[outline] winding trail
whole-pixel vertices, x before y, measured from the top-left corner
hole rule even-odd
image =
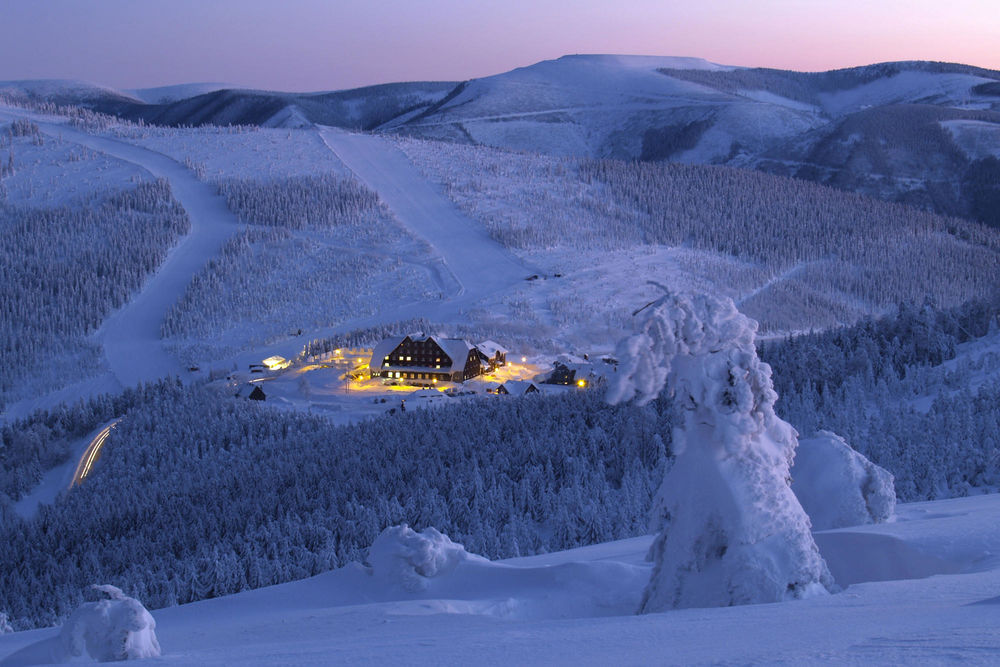
[[[484,295],[522,280],[536,271],[494,241],[480,223],[463,214],[448,197],[431,185],[403,153],[386,139],[373,135],[355,134],[331,127],[320,127],[320,135],[331,150],[365,185],[377,193],[408,231],[431,246],[460,285],[459,295]]]
[[[169,181],[174,199],[185,209],[191,224],[190,231],[173,246],[155,273],[150,276],[129,302],[106,318],[94,337],[102,346],[107,364],[114,378],[121,387],[128,387],[182,372],[182,365],[165,347],[160,335],[161,326],[170,307],[181,297],[190,281],[210,260],[218,255],[223,245],[242,225],[211,185],[200,181],[181,163],[160,153],[110,138],[91,135],[63,123],[53,122],[51,117],[10,108],[2,108],[0,119],[25,118],[37,123],[43,133],[98,151],[139,166],[154,176]],[[13,418],[25,411],[54,405],[65,399],[65,391],[57,391],[46,397],[8,405],[7,418]],[[105,379],[91,386],[107,391],[110,383]]]

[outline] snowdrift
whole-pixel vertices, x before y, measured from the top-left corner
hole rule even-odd
[[[76,657],[87,655],[100,662],[120,661],[160,656],[161,652],[155,631],[156,621],[138,600],[124,595],[120,589],[109,585],[93,585],[94,589],[108,595],[109,599],[83,604],[70,615],[57,636],[44,639],[29,645],[0,661],[0,665],[7,667],[67,662]]]
[[[892,474],[871,462],[849,446],[842,437],[827,431],[818,431],[813,437],[800,440],[792,470],[792,489],[811,520],[813,530],[822,530],[889,521],[893,516],[896,500]]]

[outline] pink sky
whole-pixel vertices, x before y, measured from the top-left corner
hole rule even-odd
[[[508,0],[502,3],[459,0],[84,0],[0,0],[0,80],[34,78],[75,78],[126,88],[209,81],[283,90],[326,90],[403,80],[460,80],[487,75],[571,53],[621,53],[702,57],[722,64],[818,70],[906,59],[943,60],[1000,69],[1000,0],[703,0],[685,3],[669,0]]]

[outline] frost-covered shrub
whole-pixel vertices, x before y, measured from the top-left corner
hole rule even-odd
[[[471,558],[485,560],[468,553],[462,545],[456,543],[433,527],[428,527],[418,533],[405,524],[385,528],[368,550],[367,562],[371,566],[373,575],[394,586],[410,592],[418,592],[426,589],[430,578],[448,574],[462,562]]]
[[[839,435],[826,431],[819,431],[810,438],[800,439],[791,473],[793,491],[811,520],[813,530],[822,530],[889,521],[893,517],[896,500],[892,474],[871,462],[850,447]]]
[[[101,662],[119,661],[160,656],[160,647],[155,634],[155,620],[138,600],[124,595],[120,589],[109,585],[93,585],[94,589],[108,595],[108,599],[81,605],[67,620],[60,631],[60,638],[70,656],[81,656],[85,651],[92,658]]]
[[[658,534],[649,552],[655,568],[643,596],[640,612],[654,612],[672,608],[719,606],[773,602],[812,595],[834,588],[833,580],[812,538],[808,518],[789,486],[789,469],[797,443],[795,430],[773,412],[775,395],[768,366],[759,360],[754,345],[756,323],[739,313],[732,302],[701,294],[690,298],[667,295],[646,308],[637,333],[622,342],[617,352],[622,365],[607,398],[614,402],[637,397],[640,402],[652,400],[664,392],[671,397],[678,415],[671,442],[675,458],[655,499],[653,512]]]

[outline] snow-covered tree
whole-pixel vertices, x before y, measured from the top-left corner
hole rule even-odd
[[[790,487],[789,470],[797,443],[797,432],[774,413],[775,394],[768,365],[759,360],[754,344],[756,322],[739,313],[731,300],[705,295],[686,297],[668,294],[643,309],[640,330],[619,345],[620,373],[607,398],[614,403],[636,398],[641,403],[651,401],[663,392],[672,397],[679,414],[674,427],[672,449],[676,457],[654,501],[654,520],[659,531],[649,554],[656,565],[640,607],[642,613],[681,607],[722,606],[780,601],[832,590],[835,585],[811,535],[809,520]]]

